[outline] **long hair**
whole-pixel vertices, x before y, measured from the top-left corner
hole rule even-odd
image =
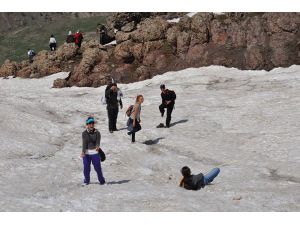
[[[139,99],[143,97],[143,95],[137,95],[136,100],[136,104],[139,100]]]

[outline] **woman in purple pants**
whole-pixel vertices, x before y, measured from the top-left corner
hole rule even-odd
[[[90,182],[90,177],[91,163],[92,163],[96,172],[97,172],[98,180],[101,185],[105,184],[105,180],[102,173],[100,156],[99,153],[101,136],[99,131],[93,127],[95,122],[93,117],[88,117],[87,121],[86,119],[86,124],[87,128],[82,134],[82,148],[81,157],[83,158],[84,174],[84,185],[88,185]]]

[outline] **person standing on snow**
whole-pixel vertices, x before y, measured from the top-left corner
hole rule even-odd
[[[83,37],[82,33],[78,30],[75,34],[74,37],[74,41],[77,47],[80,48],[81,48],[82,40],[83,42]]]
[[[88,185],[90,182],[90,171],[91,163],[92,163],[96,172],[97,172],[98,180],[101,185],[105,184],[105,180],[102,173],[101,163],[100,154],[99,156],[100,144],[101,136],[99,131],[93,127],[95,122],[93,117],[88,117],[86,121],[86,126],[87,126],[86,130],[82,133],[82,148],[81,157],[83,158],[83,162],[84,170],[83,169],[84,177],[84,185]]]
[[[116,83],[112,83],[107,86],[105,92],[105,97],[107,106],[107,110],[109,123],[109,132],[112,133],[114,132],[112,131],[117,131],[117,127],[116,126],[119,109],[119,103],[122,110],[123,106],[121,98],[121,96],[118,100],[118,88]]]
[[[142,129],[141,128],[140,122],[141,123],[140,115],[141,113],[141,105],[144,101],[144,99],[142,95],[138,95],[136,99],[135,105],[134,105],[131,113],[127,123],[127,128],[129,132],[126,134],[131,135],[132,135],[132,143],[136,142],[135,141],[135,133]]]
[[[192,175],[191,172],[190,168],[186,166],[184,166],[181,170],[182,175],[183,177],[181,178],[179,186],[184,188],[188,190],[198,190],[205,187],[205,185],[207,185],[213,181],[216,176],[220,173],[220,169],[219,168],[215,168],[208,173],[207,175],[202,175],[204,174],[200,173],[197,175]]]
[[[161,93],[162,103],[159,107],[160,112],[162,117],[163,117],[165,112],[165,108],[167,108],[167,114],[166,123],[166,127],[168,128],[170,127],[171,117],[172,112],[175,104],[176,95],[174,91],[166,89],[165,85],[163,84],[160,85]]]
[[[51,51],[55,51],[57,46],[56,39],[55,39],[53,34],[52,34],[49,41],[49,46]]]

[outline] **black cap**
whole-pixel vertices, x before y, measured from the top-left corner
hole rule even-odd
[[[160,87],[160,89],[165,89],[165,85],[163,84],[161,84]]]

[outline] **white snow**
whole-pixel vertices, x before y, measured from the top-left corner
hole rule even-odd
[[[167,22],[172,23],[178,23],[180,20],[180,18],[174,18],[170,20],[167,20]]]
[[[216,15],[222,15],[226,13],[223,12],[212,12]]]
[[[119,112],[118,126],[121,130],[112,134],[108,133],[106,108],[100,102],[105,88],[77,88],[51,89],[54,78],[67,76],[66,72],[39,79],[0,79],[0,211],[7,211],[300,211],[300,149],[300,66],[292,66],[288,68],[278,68],[271,71],[243,71],[216,66],[201,68],[192,68],[176,72],[169,72],[151,79],[131,84],[119,84],[123,92],[124,109]],[[98,122],[96,126],[102,134],[101,145],[108,158],[102,165],[108,186],[97,185],[95,172],[92,167],[91,177],[92,185],[82,187],[82,162],[79,156],[81,149],[81,133],[84,129],[84,122],[88,115],[94,115]],[[188,191],[178,187],[181,166],[189,165],[194,173],[205,172],[221,164],[221,172],[212,184],[199,191]],[[137,135],[137,143],[132,145],[124,127],[126,122],[125,111],[137,94],[143,94],[145,98],[141,116],[143,129]],[[156,125],[166,119],[160,117],[158,106],[161,102],[159,85],[164,82],[168,88],[176,91],[177,95],[176,107],[172,119],[173,126],[168,129],[157,129]]]
[[[113,41],[104,45],[105,46],[112,45],[116,45],[116,40]]]
[[[191,12],[187,14],[188,17],[192,17],[196,14],[198,13],[196,12]]]

